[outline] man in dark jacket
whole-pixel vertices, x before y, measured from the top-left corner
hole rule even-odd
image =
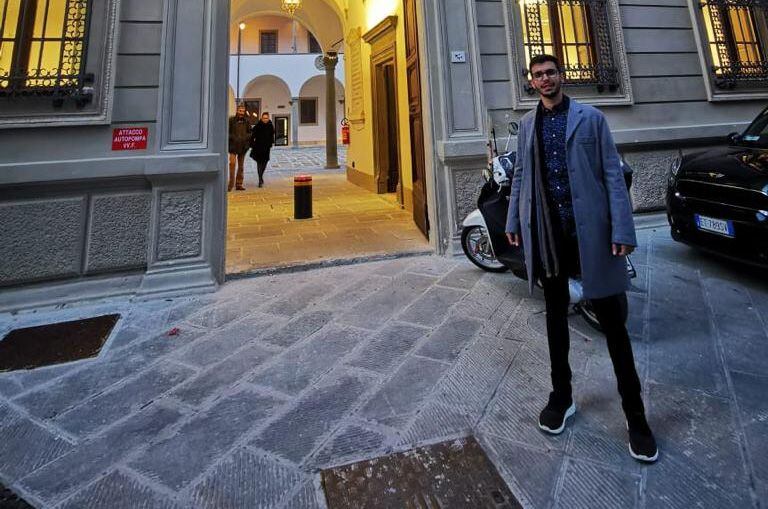
[[[270,158],[270,150],[274,143],[275,133],[274,127],[270,119],[269,113],[265,112],[261,116],[261,120],[252,128],[251,143],[251,156],[257,163],[259,179],[258,187],[262,187],[264,183],[263,176],[268,162]]]
[[[237,190],[244,190],[243,182],[244,180],[244,163],[245,155],[248,151],[251,132],[251,125],[246,113],[246,109],[244,105],[238,105],[236,115],[229,118],[229,140],[228,144],[229,160],[229,176],[228,191],[232,191],[235,185]],[[235,166],[237,163],[237,174],[235,178]]]
[[[563,92],[563,71],[557,59],[550,55],[537,55],[530,61],[531,84],[540,96],[539,105],[521,119],[506,231],[510,244],[523,246],[530,289],[536,277],[542,281],[546,307],[546,322],[553,388],[548,403],[539,416],[539,428],[552,434],[563,433],[567,419],[576,412],[571,385],[572,374],[568,359],[570,337],[567,316],[569,301],[569,277],[580,274],[585,298],[590,299],[605,335],[627,422],[630,455],[639,461],[652,462],[658,458],[657,444],[646,419],[640,383],[622,309],[629,283],[625,258],[637,244],[630,202],[619,156],[605,117],[599,110],[570,99]]]

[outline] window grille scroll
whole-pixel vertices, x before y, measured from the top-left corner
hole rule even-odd
[[[698,5],[701,9],[709,41],[710,53],[712,60],[711,70],[713,74],[715,86],[721,89],[734,89],[739,83],[759,84],[768,82],[768,62],[765,55],[764,45],[766,41],[761,41],[759,25],[765,26],[768,15],[768,0],[705,0]]]
[[[560,60],[569,83],[573,85],[594,85],[600,93],[606,90],[615,91],[619,86],[619,73],[615,63],[612,45],[607,0],[521,0],[523,10],[522,15],[524,26],[524,46],[527,59],[542,53],[554,54]],[[527,90],[531,95],[535,91],[528,85]],[[524,68],[523,73],[527,75],[528,70]]]
[[[86,60],[91,7],[92,0],[0,0],[0,42],[5,57],[0,57],[0,96],[12,97],[39,96],[52,96],[55,105],[60,106],[66,97],[73,97],[80,106],[91,100],[93,92],[93,77],[86,72]]]

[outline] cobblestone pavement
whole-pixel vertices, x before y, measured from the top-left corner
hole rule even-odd
[[[261,269],[358,257],[367,257],[409,252],[425,253],[431,251],[428,241],[415,225],[411,211],[405,210],[398,205],[394,194],[377,194],[369,192],[347,181],[345,170],[324,170],[325,148],[306,147],[298,149],[275,148],[272,152],[272,159],[265,175],[266,186],[262,188],[257,187],[258,178],[254,161],[247,157],[245,191],[228,193],[228,209],[226,263],[228,274],[243,274]],[[294,220],[293,176],[300,173],[313,174],[313,219]],[[343,167],[346,150],[342,149],[340,159]]]
[[[631,293],[629,326],[647,400],[649,419],[659,439],[662,454],[657,465],[641,466],[628,456],[625,430],[605,342],[573,316],[572,358],[578,414],[565,434],[554,438],[541,434],[534,423],[548,393],[547,355],[541,297],[528,297],[524,283],[507,274],[485,274],[462,260],[425,256],[261,277],[229,283],[214,295],[145,303],[117,301],[0,316],[0,330],[120,310],[124,317],[97,359],[27,372],[0,375],[0,480],[38,507],[74,508],[179,507],[245,507],[324,508],[317,469],[474,434],[525,507],[605,508],[760,508],[768,495],[768,285],[764,274],[707,257],[669,240],[668,229],[640,231],[641,246],[634,258],[640,274]],[[180,335],[166,335],[173,326],[180,328]]]
[[[326,161],[326,150],[324,145],[319,146],[303,146],[297,149],[286,147],[274,147],[270,155],[271,159],[269,165],[272,170],[296,170],[300,171],[305,168],[324,169]],[[339,171],[343,173],[346,164],[347,150],[346,146],[339,144],[337,150],[340,170],[326,170],[329,171]],[[255,176],[255,162],[252,167]],[[247,158],[252,162],[251,158]]]

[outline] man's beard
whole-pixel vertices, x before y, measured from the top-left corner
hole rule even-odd
[[[562,83],[558,83],[558,84],[554,86],[550,92],[546,92],[546,93],[542,90],[540,88],[539,92],[541,96],[548,98],[553,98],[557,96],[560,92],[562,87]]]

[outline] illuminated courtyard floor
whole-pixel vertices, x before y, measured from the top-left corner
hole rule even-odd
[[[311,147],[298,149],[275,148],[272,152],[272,159],[265,175],[265,186],[259,189],[255,163],[247,157],[245,191],[233,191],[228,194],[228,214],[226,264],[228,274],[242,274],[270,267],[280,267],[335,260],[407,253],[423,253],[431,250],[428,241],[415,225],[411,212],[403,209],[398,205],[394,194],[377,195],[348,182],[344,170],[324,170],[324,149]],[[313,219],[294,220],[294,198],[293,177],[298,174],[313,175]],[[340,160],[343,169],[345,154],[342,150]]]

